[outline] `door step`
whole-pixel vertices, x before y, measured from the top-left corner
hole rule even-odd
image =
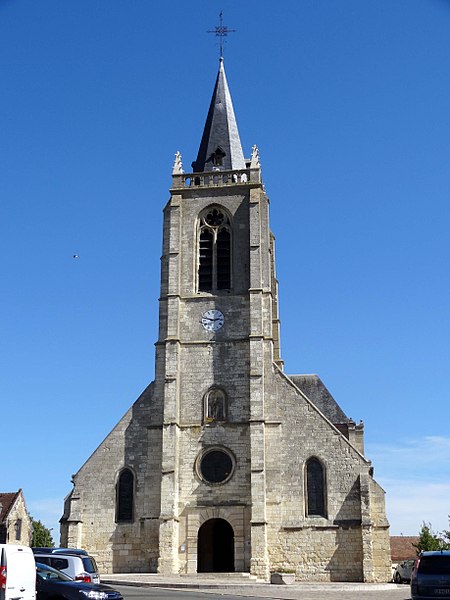
[[[188,574],[184,573],[180,574],[181,577],[186,578],[209,580],[209,579],[214,580],[218,579],[225,580],[234,580],[238,581],[241,580],[256,581],[260,581],[257,577],[247,572],[199,572],[201,573]]]

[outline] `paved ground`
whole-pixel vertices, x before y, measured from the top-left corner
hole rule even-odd
[[[345,583],[298,583],[290,585],[272,585],[268,583],[255,581],[246,576],[241,578],[234,576],[228,577],[182,576],[164,576],[157,574],[110,574],[102,576],[102,582],[117,586],[121,585],[132,586],[129,594],[124,593],[125,600],[131,600],[140,596],[145,597],[142,588],[156,588],[175,591],[181,589],[185,592],[200,592],[211,597],[221,597],[225,595],[258,598],[268,598],[284,600],[410,600],[410,589],[408,585],[397,585],[392,583],[380,584]]]

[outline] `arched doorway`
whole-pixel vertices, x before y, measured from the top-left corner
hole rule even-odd
[[[234,572],[234,533],[233,529],[229,523],[223,519],[217,518],[207,520],[200,528],[198,534],[197,557],[197,572]]]

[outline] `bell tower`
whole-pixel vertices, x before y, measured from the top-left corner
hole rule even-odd
[[[164,211],[164,227],[159,326],[156,359],[155,397],[159,398],[162,418],[162,472],[159,571],[176,572],[185,565],[188,572],[194,572],[204,563],[206,550],[200,549],[198,534],[200,527],[212,518],[227,522],[233,530],[234,570],[250,571],[253,560],[261,573],[267,569],[265,530],[265,465],[264,446],[266,409],[264,395],[265,368],[275,360],[280,366],[277,303],[277,288],[274,265],[274,240],[269,228],[269,203],[262,184],[258,150],[254,145],[250,160],[244,158],[222,57],[197,157],[192,164],[192,172],[184,172],[180,153],[176,155],[173,171],[171,197]],[[215,543],[212,537],[205,545]]]

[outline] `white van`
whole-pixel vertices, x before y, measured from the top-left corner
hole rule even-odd
[[[36,600],[36,566],[34,556],[30,547],[11,544],[0,544],[0,600]]]

